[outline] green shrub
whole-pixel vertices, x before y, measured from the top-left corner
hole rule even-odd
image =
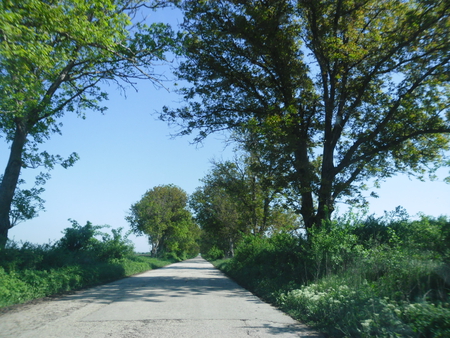
[[[29,285],[24,282],[20,280],[14,272],[10,273],[6,273],[4,269],[0,267],[0,307],[18,303],[21,303],[30,299],[31,289]]]
[[[112,235],[106,234],[102,234],[102,242],[99,241],[94,245],[93,250],[98,258],[103,261],[109,261],[113,262],[118,260],[122,260],[132,255],[134,251],[134,246],[128,238],[128,233],[124,237],[121,232],[122,232],[123,228],[117,229],[111,229]]]
[[[412,333],[411,329],[400,320],[399,315],[401,311],[386,298],[378,298],[372,287],[367,282],[356,287],[346,285],[346,279],[337,277],[327,277],[316,283],[282,294],[278,299],[278,305],[285,311],[294,317],[334,337],[373,337],[406,336]]]
[[[173,263],[175,260],[162,260],[154,258],[135,256],[113,263],[103,262],[99,262],[95,264],[85,265],[67,266],[62,268],[47,270],[30,270],[12,271],[8,273],[2,268],[0,268],[0,307],[21,303],[34,299],[72,290],[93,286],[119,279],[128,276],[164,266]]]
[[[81,260],[88,261],[92,260],[107,261],[112,262],[123,259],[133,254],[134,247],[131,241],[128,240],[128,234],[122,235],[123,228],[115,229],[111,229],[112,235],[99,231],[100,229],[110,227],[108,226],[95,226],[88,221],[85,226],[80,226],[77,221],[71,220],[72,224],[72,228],[66,228],[63,232],[64,236],[56,243],[56,248],[64,251],[77,253],[77,257]],[[103,240],[98,240],[95,236],[100,236]]]
[[[346,223],[340,224],[334,221],[325,223],[320,227],[311,229],[309,233],[310,238],[306,255],[311,261],[312,259],[314,279],[317,280],[322,277],[338,273],[347,269],[356,261],[360,259],[364,254],[364,247],[358,243],[358,237],[352,233],[354,225]]]
[[[12,271],[28,269],[46,269],[54,265],[50,257],[54,249],[53,245],[49,244],[38,245],[27,242],[22,243],[21,246],[17,243],[12,241],[8,241],[6,246],[4,249],[0,249],[0,266],[4,268],[7,271]]]
[[[98,230],[102,228],[102,226],[95,226],[90,222],[88,221],[85,226],[80,226],[76,220],[70,220],[72,227],[64,229],[63,232],[64,236],[59,240],[57,244],[60,248],[73,252],[90,250],[96,241],[95,236],[101,234]]]
[[[406,305],[403,310],[402,317],[405,322],[409,324],[413,331],[416,332],[419,337],[428,337],[441,338],[450,337],[450,307],[448,303],[435,305],[427,302],[420,302]]]
[[[203,255],[205,259],[210,260],[217,260],[222,259],[226,256],[225,255],[224,251],[220,249],[215,245],[213,245],[206,254]]]
[[[242,285],[250,289],[260,296],[264,297],[267,301],[274,301],[277,293],[282,289],[287,288],[292,284],[300,283],[308,279],[309,270],[307,260],[305,260],[303,244],[304,240],[282,232],[271,237],[246,236],[238,246],[236,250],[235,256],[226,266],[226,272]]]
[[[163,259],[178,261],[182,261],[183,259],[178,256],[176,252],[170,251],[172,252],[167,252],[162,254],[161,257]]]
[[[350,214],[311,230],[307,239],[286,234],[277,235],[271,238],[248,236],[237,246],[235,258],[217,265],[241,284],[265,299],[276,303],[296,318],[313,326],[333,337],[450,337],[448,325],[450,316],[448,303],[450,288],[450,268],[449,264],[450,222],[444,216],[437,219],[422,216],[419,221],[410,221],[404,211],[400,207],[394,212],[382,218],[369,217],[364,219],[356,214]]]
[[[64,230],[64,236],[54,244],[37,245],[26,242],[21,245],[10,241],[5,248],[0,250],[0,307],[18,303],[67,291],[100,284],[169,264],[179,260],[179,258],[155,259],[147,257],[134,255],[132,243],[121,233],[122,229],[112,230],[112,235],[99,232],[100,226],[93,226],[89,221],[85,226],[81,226],[76,222],[72,220],[72,227]],[[101,236],[101,240],[94,237]]]

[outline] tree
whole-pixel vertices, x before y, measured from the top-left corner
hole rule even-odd
[[[213,247],[217,247],[228,256],[234,257],[234,250],[237,243],[246,229],[245,224],[242,222],[236,201],[232,199],[230,195],[226,193],[225,189],[221,187],[216,187],[209,185],[197,188],[190,198],[190,205],[195,214],[195,219],[202,229],[202,240],[201,251],[204,255]]]
[[[37,216],[40,211],[44,210],[44,201],[39,195],[44,191],[43,187],[39,186],[39,179],[42,175],[38,176],[37,184],[35,182],[35,186],[30,189],[22,189],[18,187],[24,180],[19,180],[11,205],[10,216],[10,224],[11,228],[22,222],[33,218]]]
[[[122,90],[127,86],[133,86],[136,79],[149,79],[158,86],[159,78],[154,74],[152,66],[155,60],[164,61],[164,55],[174,44],[174,36],[169,27],[163,24],[144,25],[139,23],[132,26],[132,17],[141,9],[153,5],[142,0],[108,0],[104,1],[64,0],[26,0],[22,1],[1,1],[0,6],[0,92],[0,129],[7,142],[11,143],[10,154],[0,185],[0,248],[5,245],[9,230],[13,225],[10,219],[11,205],[22,168],[45,166],[50,170],[57,162],[68,168],[78,158],[74,153],[67,159],[39,151],[38,145],[48,139],[52,133],[61,133],[58,119],[66,112],[74,112],[83,117],[86,110],[104,111],[101,101],[107,99],[107,93],[99,86],[107,82],[117,84]],[[163,3],[159,1],[152,6]]]
[[[207,253],[211,248],[216,247],[230,256],[234,256],[234,248],[243,235],[249,234],[262,237],[268,234],[286,230],[293,230],[299,225],[294,214],[281,206],[283,197],[277,189],[269,183],[266,177],[260,177],[260,172],[254,172],[256,159],[254,155],[243,155],[242,158],[224,162],[213,162],[213,167],[208,175],[201,180],[204,184],[196,190],[190,199],[190,204],[195,213],[195,218],[203,231],[203,239],[202,252]]]
[[[128,238],[129,233],[122,235],[122,228],[115,229],[111,229],[112,236],[99,230],[111,227],[108,225],[94,225],[87,220],[86,225],[82,226],[76,221],[69,219],[72,224],[72,228],[65,228],[63,231],[64,236],[56,243],[55,247],[69,252],[73,252],[77,254],[77,259],[85,260],[87,256],[90,259],[97,259],[103,261],[113,261],[122,259],[133,254],[134,250],[133,244]],[[102,237],[100,240],[95,237]]]
[[[193,1],[189,0],[179,5],[186,17],[182,27],[187,33],[184,45],[185,60],[178,69],[178,77],[193,84],[181,92],[188,104],[178,109],[163,108],[162,119],[184,125],[184,135],[198,129],[200,139],[217,130],[240,128],[251,130],[261,136],[265,147],[282,149],[280,159],[291,167],[290,183],[298,194],[299,211],[307,228],[320,225],[333,212],[337,199],[358,198],[367,181],[373,178],[377,182],[400,172],[421,177],[445,163],[444,152],[449,149],[450,115],[449,85],[450,73],[450,8],[448,1],[408,0],[338,0],[334,1],[316,0]]]
[[[199,232],[199,228],[193,221],[191,213],[187,208],[188,197],[185,191],[174,185],[161,185],[147,191],[143,196],[140,201],[132,205],[130,209],[130,215],[125,218],[130,224],[133,231],[138,235],[147,235],[152,249],[152,256],[160,256],[164,253],[175,253],[180,259],[184,256],[192,256],[198,254],[198,246],[196,242]]]

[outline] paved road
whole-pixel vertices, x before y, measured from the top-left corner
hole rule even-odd
[[[24,305],[15,310],[0,315],[0,337],[29,338],[74,338],[87,337],[91,338],[172,337],[281,337],[318,337],[315,333],[276,309],[260,300],[225,276],[208,262],[199,257],[160,269],[154,270],[115,282],[83,291],[57,299]]]

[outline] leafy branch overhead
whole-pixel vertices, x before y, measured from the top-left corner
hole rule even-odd
[[[450,74],[450,8],[447,1],[408,0],[320,1],[301,0],[237,1],[191,1],[179,5],[186,17],[182,27],[187,33],[184,42],[185,60],[178,69],[178,76],[192,85],[179,91],[187,103],[184,107],[173,109],[165,106],[161,115],[162,119],[182,125],[184,134],[197,132],[197,141],[218,130],[230,129],[242,131],[262,149],[278,160],[281,177],[290,177],[286,187],[297,194],[296,205],[307,227],[318,225],[332,213],[337,200],[362,201],[361,192],[372,178],[377,182],[398,173],[407,173],[420,177],[445,164],[445,152],[449,150],[450,114],[449,86]],[[246,147],[251,143],[243,141]]]
[[[74,0],[60,1],[25,0],[21,1],[3,1],[0,5],[0,84],[0,131],[11,144],[10,157],[0,187],[0,237],[6,238],[10,223],[8,219],[11,204],[22,167],[51,166],[58,162],[67,165],[73,164],[76,154],[65,160],[61,156],[38,152],[38,144],[43,143],[53,133],[60,133],[61,124],[57,121],[65,112],[74,112],[83,118],[86,110],[103,112],[106,108],[101,103],[109,97],[101,85],[108,83],[116,84],[122,90],[129,86],[135,87],[137,80],[145,79],[151,81],[157,86],[162,86],[163,77],[154,72],[154,62],[166,62],[166,54],[175,48],[176,37],[168,25],[157,23],[148,26],[133,19],[140,10],[164,5],[161,1],[155,2],[119,0],[95,1]]]

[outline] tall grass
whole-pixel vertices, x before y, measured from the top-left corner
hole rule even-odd
[[[1,260],[0,273],[0,307],[23,303],[35,299],[101,284],[170,264],[177,260],[161,259],[132,255],[122,259],[113,261],[102,261],[81,255],[77,258],[66,253],[67,263],[61,265],[58,259],[53,267],[47,260],[56,254],[52,250],[38,245],[32,246],[27,243],[26,248],[6,249],[9,254],[13,251],[17,261],[7,261]],[[22,252],[26,258],[33,251],[40,253],[40,260],[37,256],[33,259],[35,266],[24,265]]]
[[[101,227],[94,226],[88,222],[84,227],[73,221],[72,228],[65,229],[63,238],[54,244],[35,245],[27,242],[20,245],[14,242],[9,242],[6,248],[0,250],[0,307],[26,302],[34,299],[105,283],[152,269],[165,266],[178,260],[168,257],[160,259],[134,255],[132,244],[122,235],[120,230],[114,230],[111,235],[97,232]],[[102,236],[100,241],[94,236]]]
[[[312,232],[309,239],[283,234],[268,238],[247,237],[237,248],[236,257],[221,264],[221,268],[240,283],[265,299],[275,304],[294,317],[333,337],[450,337],[450,307],[449,303],[450,281],[449,249],[450,241],[450,221],[444,217],[437,218],[423,217],[417,221],[411,221],[403,214],[395,213],[383,218],[368,217],[362,220],[352,215],[331,222]]]

